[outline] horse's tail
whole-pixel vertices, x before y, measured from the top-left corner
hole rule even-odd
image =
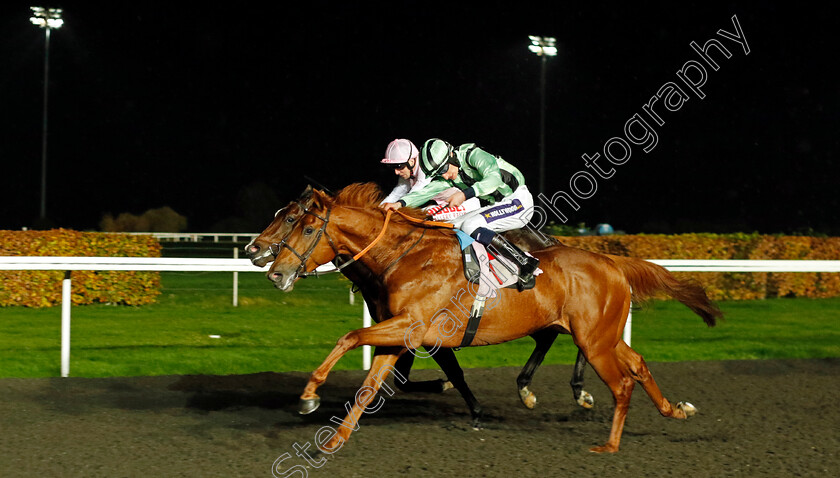
[[[656,264],[641,259],[607,254],[607,255],[625,276],[632,289],[633,298],[642,301],[651,297],[657,292],[663,292],[682,303],[702,318],[709,327],[714,326],[718,318],[722,319],[723,315],[718,306],[709,299],[703,287],[695,281],[681,281],[676,278],[665,268]]]

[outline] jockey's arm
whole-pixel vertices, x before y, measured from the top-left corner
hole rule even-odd
[[[465,194],[463,191],[459,191],[452,195],[448,200],[448,205],[451,207],[456,207],[461,205],[467,199]]]
[[[466,199],[476,196],[485,196],[494,192],[504,184],[502,178],[499,166],[494,156],[480,149],[475,149],[468,159],[470,165],[477,170],[481,178],[469,188],[463,191]]]
[[[439,193],[451,187],[451,185],[449,181],[439,178],[432,181],[420,190],[416,190],[411,192],[405,196],[399,201],[403,206],[416,207],[423,205]]]
[[[409,180],[401,178],[399,178],[397,184],[394,188],[380,203],[380,205],[384,205],[385,203],[389,203],[394,202],[398,200],[410,191],[411,187]]]

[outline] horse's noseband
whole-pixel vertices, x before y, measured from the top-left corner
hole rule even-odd
[[[327,209],[325,218],[311,211],[298,202],[299,206],[303,212],[300,218],[294,222],[298,222],[306,215],[311,215],[322,221],[322,224],[309,248],[302,254],[297,251],[288,244],[288,239],[294,230],[294,226],[283,238],[280,242],[270,244],[270,251],[275,260],[283,248],[287,249],[302,262],[295,272],[298,277],[306,277],[320,275],[316,272],[305,272],[306,263],[323,236],[327,237],[331,247],[337,254],[337,250],[331,238],[326,231],[332,209]],[[349,262],[331,272],[339,271],[353,260]],[[276,246],[276,252],[273,250]]]
[[[334,242],[327,231],[331,209],[327,208],[326,216],[322,217],[308,209],[298,202],[299,207],[303,210],[303,215],[312,215],[323,222],[311,246],[302,254],[289,245],[287,240],[296,226],[287,233],[281,241],[270,245],[269,250],[275,260],[283,248],[288,249],[302,262],[296,271],[298,277],[316,276],[327,273],[339,272],[357,260],[366,253],[383,237],[391,216],[391,211],[387,211],[381,232],[370,244],[346,262],[332,270],[320,273],[316,271],[300,273],[305,269],[306,262],[323,236],[328,239],[330,247],[337,257],[339,252]],[[453,228],[452,224],[415,219],[397,211],[397,212],[413,222],[445,227]],[[386,270],[401,259],[416,246],[425,235],[425,229],[416,242],[399,256],[393,263],[386,267]],[[277,251],[273,252],[276,246]]]

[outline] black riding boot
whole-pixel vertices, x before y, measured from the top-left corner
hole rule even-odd
[[[529,283],[533,278],[533,274],[538,267],[539,263],[538,259],[527,254],[519,248],[506,240],[499,234],[493,236],[489,244],[500,253],[520,267],[519,278],[522,283]]]

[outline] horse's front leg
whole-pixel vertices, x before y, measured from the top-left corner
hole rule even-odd
[[[388,385],[384,383],[389,373],[393,370],[395,383],[407,380],[393,367],[397,360],[406,350],[405,348],[395,347],[377,349],[377,353],[372,362],[371,368],[362,385],[356,393],[352,406],[347,405],[349,414],[340,422],[334,417],[333,422],[339,425],[335,434],[325,443],[318,446],[321,451],[331,454],[339,450],[349,438],[350,434],[359,428],[359,419],[363,413],[375,413],[383,407],[385,401],[384,396],[375,401],[377,392],[383,387],[391,396],[395,392]]]
[[[349,351],[361,345],[370,345],[378,347],[406,347],[405,331],[410,330],[411,320],[406,314],[375,324],[371,327],[354,330],[346,334],[338,340],[336,345],[320,366],[312,373],[301,397],[299,413],[308,414],[316,410],[320,404],[320,399],[316,393],[317,388],[325,382],[329,373],[342,356]]]
[[[473,428],[477,429],[482,428],[481,421],[483,414],[483,410],[480,404],[469,388],[465,380],[463,370],[458,362],[453,350],[449,348],[443,348],[433,349],[427,346],[427,350],[433,357],[450,380],[450,385],[457,389],[468,406],[471,414]]]

